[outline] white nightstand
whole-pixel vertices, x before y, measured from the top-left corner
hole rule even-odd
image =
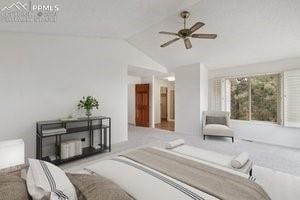
[[[24,154],[24,149],[25,149],[24,145],[24,141],[21,139],[16,139],[18,140],[14,140],[0,141],[0,173],[6,173],[21,176],[21,172],[24,168],[25,170],[24,159],[25,155]]]

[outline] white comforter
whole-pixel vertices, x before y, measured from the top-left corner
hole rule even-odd
[[[174,200],[178,199],[182,200],[201,199],[199,198],[193,198],[187,195],[174,187],[155,177],[143,171],[131,166],[118,161],[112,160],[105,160],[93,165],[88,167],[87,169],[107,178],[115,182],[129,194],[138,200]],[[183,186],[187,189],[203,198],[203,199],[212,200],[216,199],[216,198],[202,192],[182,183],[164,175],[159,173],[161,176],[166,177],[174,182]],[[120,158],[127,161],[134,162],[125,158]]]
[[[193,199],[206,200],[214,200],[218,198],[216,198],[196,189],[165,175],[123,157],[119,157],[119,161],[114,160],[104,160],[86,167],[86,170],[91,171],[95,173],[105,177],[115,182],[116,183],[136,199],[141,200],[189,200]],[[138,166],[142,166],[142,167],[155,173],[164,178],[158,178],[146,172],[128,164],[121,162],[120,161],[128,162]],[[232,173],[238,174],[247,178],[249,177],[244,174],[238,173],[233,171]],[[162,179],[166,178],[173,184],[167,183]],[[180,156],[185,157],[185,156],[175,153],[173,153]],[[182,191],[182,186],[184,188],[185,192]],[[229,171],[225,167],[224,170]],[[179,190],[178,185],[181,186]],[[202,162],[198,160],[194,159],[197,161]],[[213,167],[216,167],[211,164]]]

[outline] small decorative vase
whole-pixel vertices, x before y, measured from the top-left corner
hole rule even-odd
[[[86,116],[89,117],[92,115],[91,110],[92,109],[87,109],[86,112]]]

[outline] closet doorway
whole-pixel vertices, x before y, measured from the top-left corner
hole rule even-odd
[[[161,129],[169,130],[170,131],[174,131],[175,129],[175,109],[174,100],[175,102],[174,94],[175,96],[174,90],[164,86],[160,87],[160,93],[159,98],[160,104],[160,123],[157,123],[155,127]]]

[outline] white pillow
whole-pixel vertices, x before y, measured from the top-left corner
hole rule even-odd
[[[29,167],[27,175],[27,185],[28,191],[31,196],[34,200],[39,200],[45,197],[46,198],[52,200],[77,200],[76,192],[74,187],[68,178],[63,170],[52,164],[44,161],[33,159],[29,159]]]
[[[232,168],[233,167],[239,169],[241,168],[248,162],[249,158],[249,153],[245,152],[244,152],[240,154],[231,161]]]
[[[183,145],[185,142],[183,139],[178,139],[173,141],[172,141],[168,143],[167,142],[166,148],[168,149],[172,149],[179,146]]]

